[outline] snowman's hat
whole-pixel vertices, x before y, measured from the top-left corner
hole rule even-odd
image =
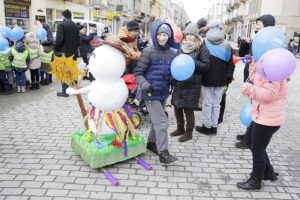
[[[134,53],[134,51],[131,46],[127,43],[122,41],[118,36],[111,33],[109,33],[106,38],[103,42],[103,44],[106,44],[116,48],[121,51],[124,55],[124,56],[127,55],[127,56]]]

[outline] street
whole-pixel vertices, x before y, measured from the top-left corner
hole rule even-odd
[[[60,88],[60,83],[56,81],[48,86],[42,86],[40,90],[30,91],[23,94],[0,95],[0,200],[72,200],[95,199],[178,200],[202,200],[283,199],[300,200],[300,106],[299,102],[300,96],[299,90],[300,86],[300,62],[298,58],[298,66],[288,85],[289,91],[286,109],[286,122],[273,137],[269,146],[268,151],[272,163],[279,174],[278,182],[263,181],[262,191],[244,191],[237,189],[236,183],[247,179],[251,171],[252,157],[249,150],[241,150],[234,147],[236,134],[244,134],[246,128],[242,125],[239,119],[239,109],[249,101],[245,96],[239,95],[243,77],[244,64],[240,61],[237,65],[234,76],[234,80],[227,92],[227,102],[224,121],[219,127],[217,135],[210,137],[193,132],[193,139],[183,143],[177,142],[177,137],[173,138],[169,137],[169,151],[180,159],[175,166],[164,167],[159,164],[158,157],[148,151],[140,157],[153,166],[154,170],[148,171],[144,169],[132,159],[106,167],[120,182],[120,186],[112,186],[99,169],[92,169],[77,155],[72,150],[70,144],[70,136],[73,132],[85,129],[80,110],[75,95],[68,98],[57,97],[56,93]],[[147,137],[150,127],[150,121],[149,116],[144,116],[141,127],[136,131]],[[169,133],[175,129],[176,123],[173,108],[167,107],[169,115]],[[196,116],[196,125],[202,125],[201,112],[197,111]],[[86,95],[83,96],[87,107]],[[90,84],[88,81],[84,81],[84,85]]]

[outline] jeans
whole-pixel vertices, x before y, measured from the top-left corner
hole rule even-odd
[[[258,180],[262,180],[264,176],[264,172],[272,167],[268,155],[266,151],[268,145],[271,139],[273,134],[281,127],[279,126],[267,126],[259,124],[252,122],[248,128],[247,127],[246,138],[246,143],[250,148],[252,153],[253,161],[253,167],[251,175],[258,179]]]
[[[15,71],[16,81],[16,86],[26,86],[26,78],[25,71]]]
[[[47,72],[43,71],[39,71],[40,73],[39,74],[42,80],[43,79],[49,79],[49,74]],[[44,76],[45,74],[45,78]]]

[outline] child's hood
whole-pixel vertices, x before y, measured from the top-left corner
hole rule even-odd
[[[157,39],[157,33],[161,25],[163,24],[167,25],[170,29],[171,30],[171,34],[167,42],[168,43],[170,47],[174,47],[175,48],[176,46],[174,38],[174,35],[173,30],[170,24],[164,22],[158,21],[159,22],[154,22],[151,28],[151,36],[152,42],[155,48],[158,49],[159,49]]]

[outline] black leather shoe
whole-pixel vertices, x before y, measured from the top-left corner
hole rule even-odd
[[[264,180],[276,181],[278,180],[278,176],[279,174],[274,172],[274,171],[273,167],[265,171],[263,179]]]
[[[246,190],[260,190],[261,188],[261,181],[260,181],[257,179],[253,177],[249,178],[246,182],[238,182],[237,185],[238,188]]]
[[[170,154],[168,151],[169,150],[163,150],[165,151],[161,151],[159,155],[159,159],[161,164],[164,165],[171,165],[175,163],[178,159]]]
[[[249,148],[248,145],[247,145],[243,142],[236,142],[235,145],[236,148],[243,149],[248,149]]]
[[[148,142],[146,146],[146,148],[157,155],[159,155],[156,144],[151,142]]]
[[[63,93],[64,92],[59,92],[58,91],[57,96],[62,97],[69,97],[69,94]]]
[[[245,137],[245,134],[241,135],[237,135],[236,138],[236,139],[240,141],[244,141]]]

